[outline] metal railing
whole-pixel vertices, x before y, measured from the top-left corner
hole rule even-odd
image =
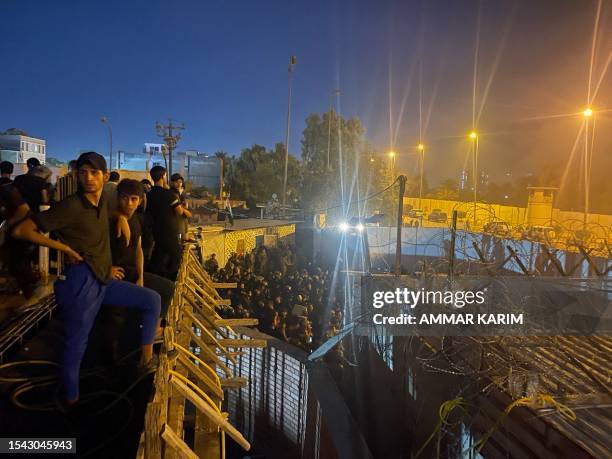
[[[236,378],[221,356],[235,363],[235,357],[241,353],[239,349],[246,347],[265,347],[267,341],[260,339],[245,339],[232,330],[232,326],[248,326],[257,325],[257,319],[223,319],[217,312],[218,307],[229,304],[229,300],[220,297],[215,288],[234,288],[235,284],[216,284],[203,269],[197,254],[197,247],[186,246],[176,284],[175,295],[168,312],[167,323],[164,333],[159,363],[154,380],[154,395],[146,410],[144,430],[137,457],[149,459],[180,457],[195,458],[199,457],[212,458],[225,457],[225,434],[229,435],[236,443],[246,450],[250,450],[250,444],[244,437],[228,420],[228,414],[221,410],[225,390],[242,387],[248,384],[247,378]],[[188,445],[183,436],[187,417],[186,400],[196,408],[194,445]]]

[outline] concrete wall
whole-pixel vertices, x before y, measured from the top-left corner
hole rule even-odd
[[[295,233],[295,224],[284,224],[286,225],[273,226],[258,228],[254,228],[236,231],[230,230],[226,230],[222,227],[212,226],[203,228],[203,234],[202,253],[205,259],[209,257],[214,252],[220,266],[223,267],[233,253],[247,253],[256,248],[258,237],[262,237],[265,235],[277,235],[279,239],[285,238]]]
[[[476,203],[476,220],[482,224],[495,219],[503,220],[512,226],[527,225],[530,211],[525,207],[517,207],[494,204]],[[465,211],[472,220],[474,212],[474,207],[473,203],[457,201],[431,199],[427,198],[421,200],[421,207],[426,215],[434,209],[442,209],[450,218],[453,210]],[[567,211],[552,208],[552,225],[559,225],[567,229],[579,230],[583,223],[583,213]],[[607,237],[612,230],[612,215],[594,214],[588,214],[587,221],[591,231],[596,232],[598,237]],[[404,197],[404,207],[410,205],[414,208],[419,208],[419,198]],[[600,232],[596,227],[601,227]]]

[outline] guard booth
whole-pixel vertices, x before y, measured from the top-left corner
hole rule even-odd
[[[558,189],[557,187],[527,187],[529,192],[527,210],[527,224],[530,226],[539,226],[548,227],[552,226],[552,222],[553,208],[555,193]]]

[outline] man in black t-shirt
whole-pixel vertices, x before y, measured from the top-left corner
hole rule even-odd
[[[14,170],[14,166],[11,162],[7,161],[2,161],[0,164],[0,186],[8,184],[12,182],[11,176]]]
[[[166,168],[159,166],[155,166],[149,171],[155,185],[147,195],[147,213],[150,217],[153,236],[155,243],[150,263],[151,271],[175,281],[180,262],[182,252],[179,234],[180,234],[179,218],[183,215],[184,211],[176,194],[168,188]]]
[[[123,269],[112,265],[109,239],[107,208],[102,196],[103,183],[108,177],[106,162],[102,156],[94,152],[80,154],[77,162],[79,189],[77,193],[64,199],[48,211],[38,213],[18,224],[13,230],[13,236],[63,252],[70,262],[66,270],[65,279],[57,280],[54,285],[55,298],[63,313],[64,325],[64,352],[62,370],[66,400],[71,406],[79,400],[79,373],[81,361],[85,353],[91,328],[102,304],[114,304],[140,310],[142,314],[141,346],[141,364],[145,368],[152,364],[153,346],[161,302],[160,295],[152,290],[122,281],[124,274]],[[59,240],[53,240],[45,236],[46,232],[55,232]]]
[[[32,212],[36,213],[40,212],[40,206],[49,203],[51,184],[48,180],[51,174],[50,170],[44,166],[37,166],[29,170],[26,174],[17,176],[13,182],[15,186],[21,194],[24,200],[28,205]]]
[[[160,318],[164,318],[174,294],[174,284],[166,278],[144,271],[144,258],[142,246],[143,224],[143,215],[136,212],[144,197],[144,186],[136,180],[124,179],[117,186],[117,202],[115,206],[118,214],[110,218],[109,224],[111,238],[110,242],[113,265],[123,268],[125,275],[124,280],[156,291],[161,297],[161,311]],[[130,230],[129,241],[124,234],[116,236],[117,221],[120,217],[126,219]]]

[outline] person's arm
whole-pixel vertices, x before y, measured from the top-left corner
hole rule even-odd
[[[138,275],[138,279],[136,284],[142,287],[144,286],[144,256],[141,243],[141,237],[139,237],[138,240],[136,254],[136,262]]]
[[[63,252],[69,257],[72,262],[78,262],[83,261],[83,257],[67,245],[55,240],[51,239],[40,232],[38,226],[30,217],[16,226],[11,233],[13,237],[29,241],[35,244],[51,248]]]
[[[49,202],[49,190],[45,188],[44,187],[41,191],[41,204],[43,205],[47,205]]]
[[[30,210],[29,206],[25,203],[21,203],[17,208],[13,216],[7,219],[7,222],[9,226],[11,226],[16,223],[22,220],[24,220],[30,211]]]
[[[129,246],[130,241],[131,237],[131,232],[128,221],[127,217],[116,210],[111,213],[111,219],[116,218],[117,220],[115,229],[116,233],[115,237],[119,238],[124,235],[125,247]]]

